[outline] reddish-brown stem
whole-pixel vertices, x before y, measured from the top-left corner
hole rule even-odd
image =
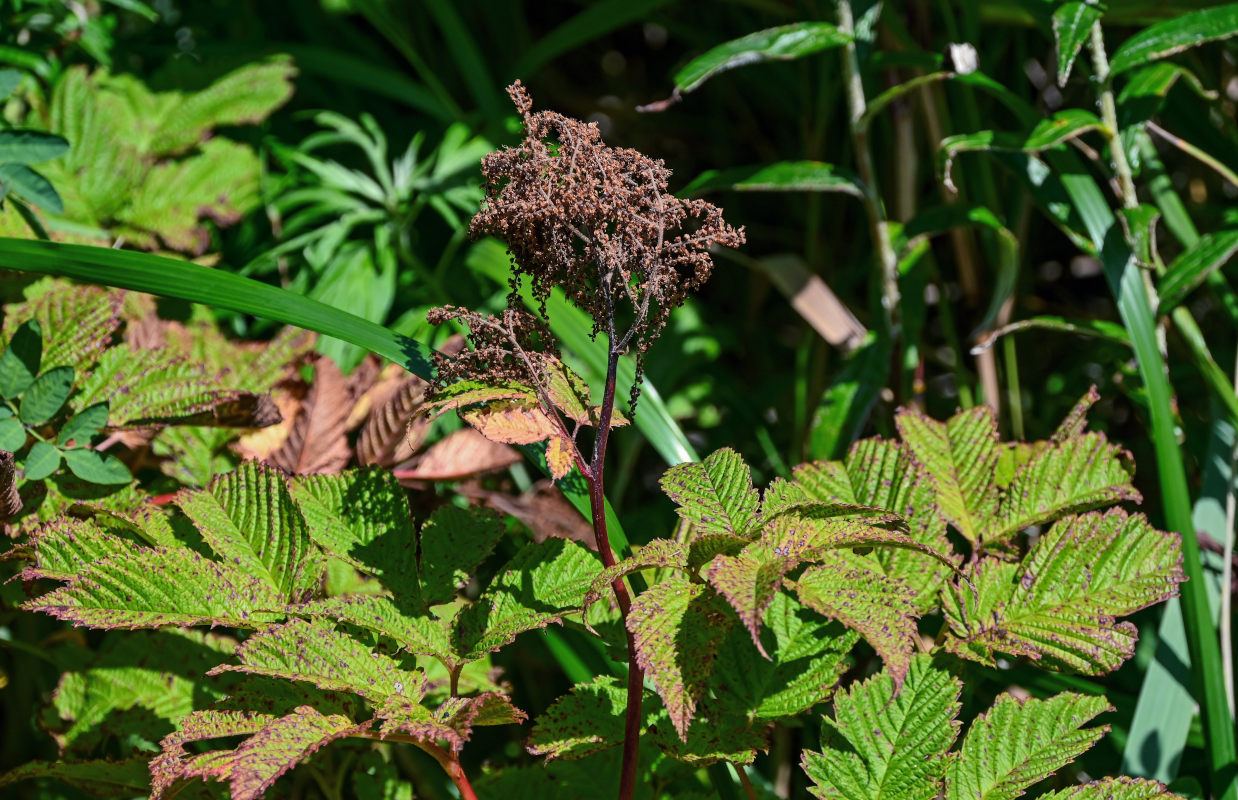
[[[417,747],[434,758],[448,775],[460,793],[462,800],[478,800],[477,796],[472,787],[459,761],[457,754],[434,743],[417,739],[411,736],[400,734],[390,734],[384,737],[380,736],[377,732],[371,732],[366,738],[409,743]]]
[[[743,766],[732,762],[731,765],[738,777],[747,797],[751,800],[757,800],[757,794],[755,789]]]
[[[615,579],[611,585],[624,622],[628,651],[628,680],[624,743],[621,767],[620,800],[631,800],[635,791],[643,686],[643,671],[637,661],[634,635],[626,626],[631,606],[631,599],[622,577]],[[590,493],[592,519],[598,550],[604,564],[608,569],[617,563],[609,542],[606,519],[604,491],[604,460],[614,405],[616,377],[619,353],[613,349],[610,354],[590,473],[587,477]]]

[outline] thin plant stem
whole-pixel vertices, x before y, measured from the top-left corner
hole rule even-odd
[[[612,581],[611,585],[624,622],[628,653],[628,677],[624,740],[619,793],[620,800],[630,800],[635,794],[644,674],[636,658],[635,637],[626,624],[631,608],[631,598],[623,579],[619,577]],[[593,528],[599,553],[605,566],[609,569],[617,563],[609,542],[605,510],[604,479],[604,463],[614,405],[619,354],[612,337],[603,398],[600,411],[592,461],[587,479],[589,490]]]
[[[435,759],[449,776],[460,793],[462,800],[478,800],[477,796],[470,783],[461,765],[457,754],[434,743],[421,740],[409,735],[395,733],[387,734],[384,738],[376,731],[370,731],[359,735],[363,738],[369,738],[377,740],[401,742],[411,744],[425,752]]]
[[[1238,174],[1214,157],[1191,143],[1163,129],[1150,119],[1146,124],[1148,130],[1154,133],[1168,143],[1181,150],[1212,169],[1238,189]]]
[[[1234,676],[1232,639],[1229,634],[1231,630],[1232,606],[1233,556],[1236,512],[1238,512],[1238,484],[1235,480],[1235,472],[1238,468],[1238,427],[1231,425],[1232,434],[1235,438],[1230,460],[1230,485],[1226,500],[1226,525],[1224,530],[1223,553],[1220,600],[1219,639],[1224,682],[1231,720],[1235,715]],[[1236,356],[1234,375],[1234,391],[1238,394],[1238,356]]]
[[[893,339],[897,336],[900,299],[898,280],[898,264],[889,229],[887,216],[877,186],[877,180],[866,128],[863,122],[867,109],[855,41],[851,37],[843,48],[843,68],[850,114],[849,120],[858,173],[862,184],[861,199],[867,213],[881,279],[882,293],[882,306],[888,335]],[[839,30],[854,38],[854,20],[850,0],[838,0]]]
[[[758,795],[745,769],[742,765],[731,762],[731,765],[737,776],[748,800],[758,800]]]

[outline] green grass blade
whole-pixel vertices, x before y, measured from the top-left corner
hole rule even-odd
[[[1190,660],[1180,600],[1175,598],[1165,605],[1158,632],[1157,656],[1148,667],[1129,728],[1127,742],[1123,752],[1122,774],[1152,778],[1167,783],[1175,778],[1195,711],[1191,690]],[[1223,418],[1216,417],[1212,423],[1201,494],[1192,511],[1193,526],[1221,540],[1226,534],[1225,503],[1231,480],[1230,459],[1234,430]],[[1215,621],[1219,603],[1219,555],[1207,553],[1209,607]]]
[[[9,269],[53,275],[175,298],[253,315],[308,329],[352,343],[397,363],[425,380],[434,377],[429,347],[349,313],[289,291],[220,270],[168,258],[133,251],[0,237],[0,265]]]

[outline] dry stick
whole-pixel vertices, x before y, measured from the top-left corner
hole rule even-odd
[[[643,684],[643,671],[637,662],[635,636],[626,624],[631,608],[631,598],[621,576],[610,583],[624,621],[629,661],[624,743],[621,767],[620,800],[630,800],[634,796],[640,731]],[[587,478],[589,489],[593,525],[599,553],[605,566],[609,569],[617,563],[609,543],[605,511],[604,486],[604,461],[614,403],[619,352],[612,348],[609,354],[606,381],[599,419],[590,474]]]

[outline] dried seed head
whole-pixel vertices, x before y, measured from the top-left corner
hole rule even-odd
[[[543,352],[558,357],[557,343],[541,319],[522,310],[508,309],[498,318],[450,305],[432,309],[427,314],[428,321],[435,325],[457,319],[468,327],[471,349],[466,348],[454,356],[438,353],[434,355],[438,386],[445,386],[458,380],[473,379],[492,384],[510,382],[540,388],[545,384],[544,361],[535,355]]]

